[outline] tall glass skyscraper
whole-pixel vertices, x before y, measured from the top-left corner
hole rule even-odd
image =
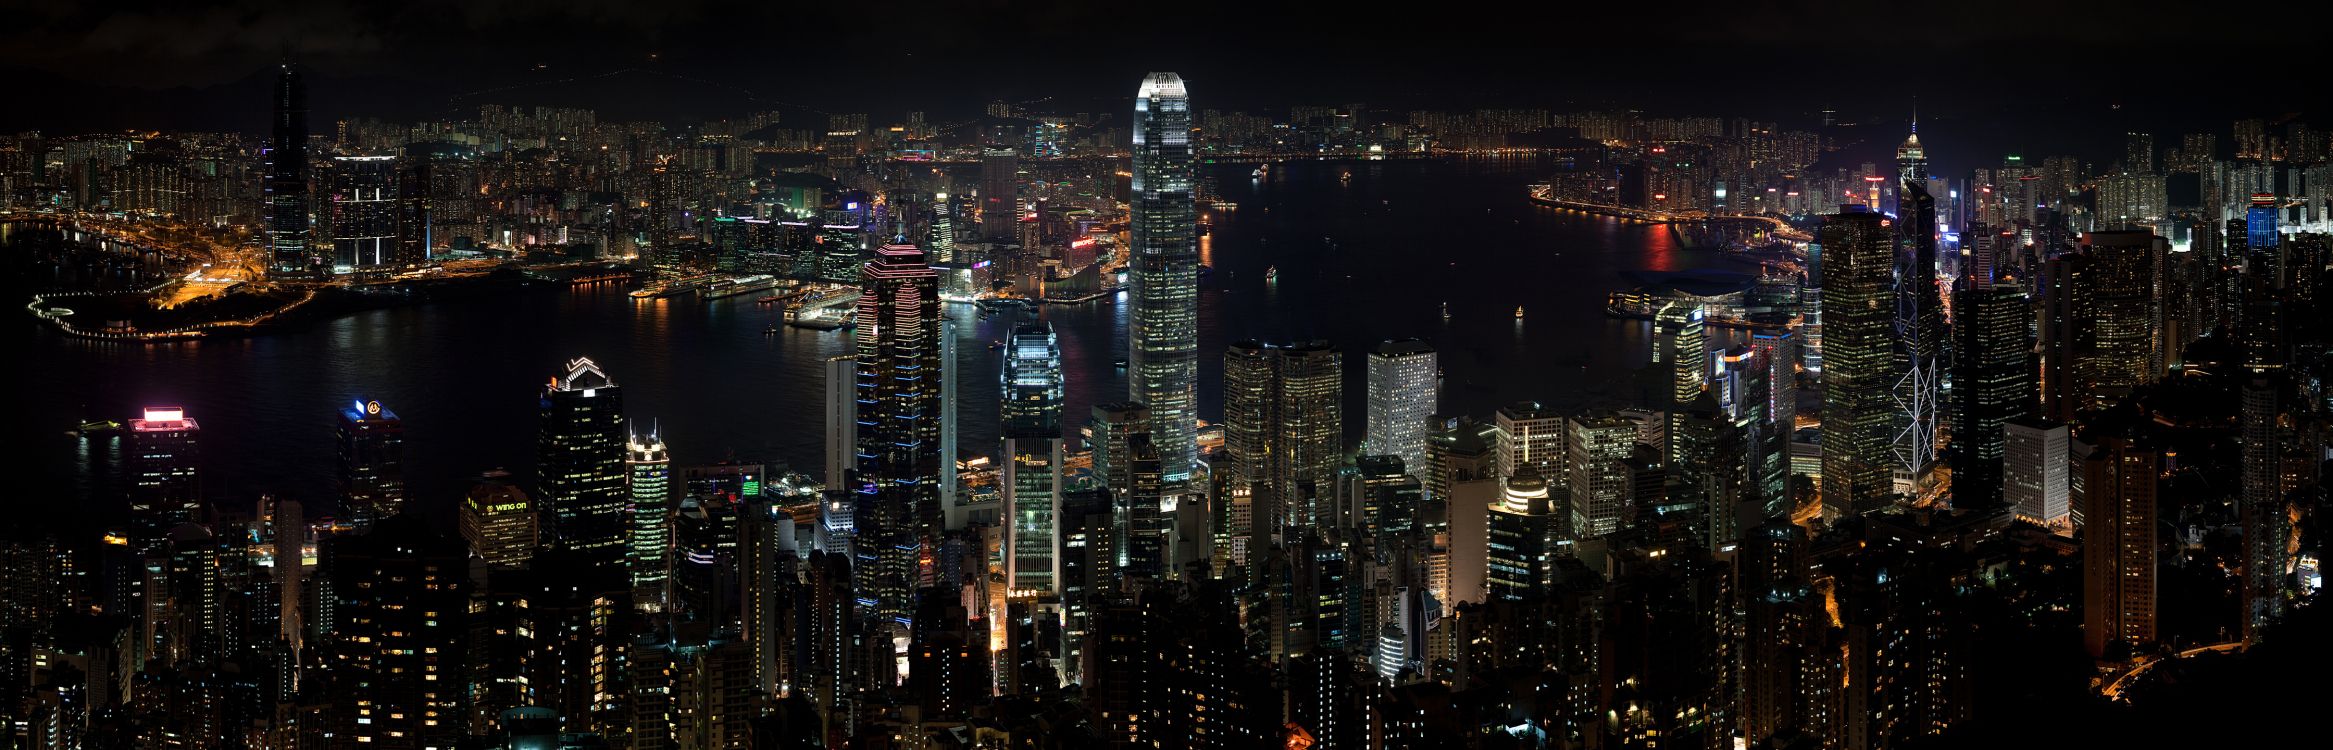
[[[348,515],[359,528],[369,528],[373,522],[400,514],[406,493],[402,465],[402,423],[396,414],[375,401],[359,401],[341,411],[336,435],[341,503],[341,513]]]
[[[1191,118],[1187,91],[1181,77],[1168,71],[1149,74],[1138,90],[1134,114],[1130,278],[1133,307],[1130,329],[1129,364],[1131,398],[1148,406],[1164,484],[1177,488],[1188,481],[1196,461],[1196,419],[1198,262],[1193,172],[1190,145]]]
[[[540,396],[537,473],[538,498],[548,508],[552,540],[559,546],[576,551],[594,570],[594,581],[618,586],[625,558],[626,452],[627,440],[620,389],[591,359],[582,356],[569,362],[564,375],[552,378]]]
[[[659,433],[652,431],[648,434],[631,436],[627,448],[626,473],[630,500],[627,559],[635,609],[650,612],[663,611],[669,602],[670,557],[672,548],[672,506],[670,498],[673,483],[669,452]]]
[[[299,73],[286,64],[280,71],[274,94],[272,132],[266,156],[267,173],[263,182],[266,236],[270,252],[269,272],[278,276],[305,273],[311,265],[309,247],[309,195],[307,142],[308,138],[306,90]]]
[[[1367,358],[1366,454],[1399,456],[1408,472],[1423,477],[1426,465],[1426,436],[1437,405],[1438,375],[1436,352],[1424,342],[1416,339],[1382,342]]]
[[[861,504],[855,515],[859,575],[884,616],[905,622],[913,615],[911,576],[926,539],[941,534],[940,484],[942,398],[941,313],[936,274],[927,264],[924,252],[914,245],[885,245],[861,268],[862,294],[858,302],[856,337],[856,458]]]
[[[1003,367],[1002,397],[1003,429],[1008,460],[1004,467],[1005,512],[1008,517],[1006,571],[1010,596],[1058,594],[1057,561],[1061,552],[1055,521],[1061,498],[1062,427],[1060,412],[1064,389],[1058,342],[1050,326],[1040,321],[1017,325],[1007,349]]]
[[[389,156],[334,156],[328,197],[330,225],[333,247],[333,272],[340,273],[379,268],[394,263],[398,245],[398,183],[396,158]]]
[[[1824,259],[1822,302],[1825,313],[1823,382],[1825,397],[1819,496],[1825,519],[1859,514],[1890,505],[1893,498],[1893,429],[1898,411],[1892,388],[1899,381],[1892,301],[1895,286],[1896,244],[1891,220],[1860,205],[1851,205],[1825,218],[1821,231]]]

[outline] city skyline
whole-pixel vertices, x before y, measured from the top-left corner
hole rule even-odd
[[[2278,731],[2229,712],[2301,713],[2328,654],[2321,563],[2333,493],[2333,337],[2308,324],[2333,302],[2333,128],[2194,98],[2189,126],[2122,102],[2125,70],[1973,127],[1965,86],[1872,87],[1788,68],[1851,48],[1881,14],[1712,6],[1733,37],[1680,20],[1638,80],[1727,59],[1706,81],[1542,95],[1514,72],[1447,78],[1502,58],[1428,59],[1560,20],[1636,29],[1632,12],[1482,9],[1505,23],[1472,37],[1335,19],[1301,31],[1399,55],[1355,61],[1301,101],[1262,92],[1335,56],[1246,77],[1226,70],[1296,52],[1244,40],[1297,10],[1178,8],[1088,62],[934,93],[876,83],[901,71],[986,70],[1003,53],[1123,20],[1064,4],[924,15],[880,65],[754,84],[810,93],[840,77],[877,91],[827,111],[739,86],[757,24],[863,18],[833,7],[788,17],[714,3],[637,7],[417,6],[401,15],[327,2],[291,12],[249,5],[43,11],[27,23],[55,35],[0,57],[47,80],[213,55],[150,82],[182,89],[141,105],[166,122],[182,93],[265,121],[259,129],[27,129],[0,136],[0,289],[27,301],[11,347],[27,352],[22,513],[0,542],[0,746],[267,748],[1523,748],[1893,748],[2240,742]],[[2007,27],[1948,19],[1892,53],[1904,65],[2045,40],[2062,52],[2174,37],[2208,49],[2245,40],[2229,28],[2050,31],[2086,11],[2039,7]],[[592,61],[645,55],[699,30],[687,51],[563,81],[612,98],[644,79],[722,90],[719,116],[662,99],[607,109],[543,103],[574,45],[632,29]],[[172,22],[195,28],[181,44],[88,61]],[[466,61],[476,95],[414,96]],[[1632,44],[1612,34],[1539,63],[1586,75],[1571,57]],[[566,41],[449,52],[521,28]],[[1693,91],[1763,79],[1762,105]],[[234,72],[276,41],[262,92]],[[1228,27],[1156,56],[1141,41]],[[1980,81],[1997,62],[1937,68]],[[793,53],[862,38],[854,25]]]

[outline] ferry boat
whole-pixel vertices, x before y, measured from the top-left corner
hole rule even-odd
[[[1524,319],[1525,315],[1525,311],[1523,306],[1519,305],[1516,309],[1514,315],[1515,319],[1520,320]]]
[[[1277,271],[1276,266],[1268,266],[1265,276],[1267,283],[1275,283],[1277,278]]]
[[[1260,180],[1266,178],[1269,172],[1269,164],[1261,164],[1251,174],[1252,179]]]
[[[1451,313],[1450,313],[1448,304],[1446,301],[1441,304],[1441,317],[1444,323],[1451,321]]]
[[[780,279],[769,275],[753,275],[712,282],[701,288],[701,293],[704,299],[718,299],[767,291],[777,287]]]

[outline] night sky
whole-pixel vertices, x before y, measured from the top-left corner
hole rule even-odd
[[[2224,132],[2236,115],[2276,118],[2302,106],[2264,93],[2309,89],[2298,57],[2312,46],[2306,23],[2261,23],[2265,14],[2161,0],[2064,3],[2006,0],[1906,3],[1688,1],[1567,8],[1568,3],[1439,3],[1083,2],[1072,0],[849,3],[545,0],[44,3],[0,0],[0,69],[15,91],[0,128],[65,133],[138,128],[260,131],[271,66],[288,58],[309,69],[315,117],[470,117],[479,103],[584,105],[611,119],[701,120],[763,109],[868,112],[883,120],[919,108],[940,119],[974,113],[988,99],[1041,100],[1039,112],[1121,111],[1144,70],[1176,70],[1193,83],[1200,107],[1232,109],[1357,102],[1397,109],[1532,106],[1563,110],[1622,105],[1664,115],[1739,115],[1809,126],[1826,106],[1881,133],[1897,132],[1917,96],[1940,169],[1997,162],[1997,152],[2072,152],[2109,159],[2123,129],[2153,130],[2167,147],[2185,130]]]

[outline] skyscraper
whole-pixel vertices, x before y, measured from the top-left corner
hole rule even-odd
[[[634,609],[651,612],[663,611],[670,600],[671,555],[673,546],[671,492],[673,483],[669,452],[659,433],[653,431],[645,435],[633,434],[627,444],[626,477],[629,497],[627,559]]]
[[[1190,144],[1191,125],[1188,94],[1182,79],[1172,72],[1150,73],[1138,90],[1132,129],[1133,143],[1130,270],[1131,298],[1129,376],[1131,398],[1151,409],[1154,441],[1160,455],[1163,482],[1177,490],[1187,482],[1196,465],[1196,389],[1198,362],[1196,210]]]
[[[1570,419],[1567,440],[1567,472],[1570,495],[1570,521],[1566,531],[1572,540],[1599,538],[1619,530],[1623,512],[1631,497],[1631,476],[1625,462],[1634,451],[1637,423],[1614,412],[1589,412]]]
[[[1228,346],[1226,357],[1226,471],[1247,474],[1264,487],[1265,509],[1279,523],[1299,525],[1327,524],[1328,497],[1333,494],[1333,476],[1342,454],[1342,354],[1322,340],[1276,347],[1246,340]]]
[[[1438,381],[1437,355],[1431,347],[1416,338],[1383,342],[1367,356],[1367,403],[1365,453],[1400,456],[1405,467],[1414,474],[1422,475],[1426,465],[1426,436],[1437,405]]]
[[[493,471],[472,485],[461,502],[458,517],[459,531],[473,557],[483,560],[490,568],[501,569],[523,568],[528,565],[540,543],[541,512],[524,492],[509,482],[509,474]]]
[[[340,412],[337,432],[338,474],[342,512],[361,528],[401,512],[406,492],[403,471],[403,433],[401,420],[377,401],[356,402]]]
[[[142,418],[130,420],[126,443],[126,463],[130,473],[129,496],[134,542],[142,550],[157,549],[170,529],[198,517],[202,507],[199,442],[200,426],[180,407],[145,407]]]
[[[318,575],[331,579],[328,589],[336,598],[327,648],[330,669],[321,673],[329,687],[321,692],[334,703],[332,734],[336,739],[367,747],[400,748],[451,747],[468,737],[464,709],[472,683],[470,668],[470,574],[462,545],[436,531],[416,515],[380,521],[370,533],[335,537]]]
[[[1006,459],[1004,480],[1006,527],[1006,581],[1010,591],[1042,595],[1058,594],[1060,546],[1057,518],[1061,501],[1062,444],[1061,405],[1064,390],[1059,345],[1048,323],[1030,322],[1016,326],[1004,357],[1002,390],[1003,427]]]
[[[2060,531],[2072,531],[2070,488],[2070,432],[2067,424],[2031,419],[2006,421],[2002,433],[2001,495],[2017,518]]]
[[[395,156],[338,156],[333,158],[328,200],[329,229],[333,244],[333,272],[344,273],[376,269],[398,262],[399,182]]]
[[[2162,457],[2159,451],[2137,447],[2118,439],[2108,439],[2082,462],[2084,497],[2083,519],[2084,641],[2093,658],[2101,658],[2114,642],[2140,648],[2156,642],[2157,493]]]
[[[1563,476],[1566,465],[1566,436],[1568,420],[1564,415],[1536,401],[1523,401],[1501,407],[1494,414],[1494,424],[1497,429],[1498,471],[1501,477],[1517,476],[1526,468],[1534,470],[1543,478]]]
[[[1485,581],[1489,598],[1497,599],[1522,599],[1544,591],[1552,582],[1558,542],[1556,535],[1561,525],[1558,521],[1549,483],[1538,475],[1536,469],[1525,466],[1513,477],[1506,479],[1503,500],[1489,509]]]
[[[924,252],[912,245],[885,245],[863,267],[856,328],[857,460],[863,498],[855,519],[862,564],[856,572],[866,591],[874,591],[884,616],[907,619],[913,615],[911,571],[927,537],[938,535],[942,522],[939,494],[942,360],[940,310],[936,273],[926,264]]]
[[[1824,253],[1822,303],[1824,311],[1823,354],[1824,403],[1820,497],[1824,516],[1832,518],[1862,513],[1889,505],[1893,496],[1891,448],[1896,411],[1891,389],[1897,382],[1892,298],[1895,281],[1895,240],[1890,219],[1857,204],[1826,218],[1820,234]]]
[[[1656,313],[1654,322],[1655,346],[1650,360],[1662,371],[1666,394],[1664,434],[1668,435],[1667,458],[1672,464],[1693,450],[1682,437],[1684,432],[1681,427],[1687,409],[1704,390],[1710,366],[1706,340],[1703,310],[1696,304],[1684,302],[1669,302]]]
[[[270,252],[269,271],[271,275],[296,275],[308,272],[312,265],[309,243],[309,169],[307,147],[308,135],[306,89],[299,73],[288,64],[281,67],[274,90],[272,128],[267,155],[267,175],[264,182],[265,233]]]
[[[2053,295],[2047,302],[2045,380],[2049,385],[2047,413],[2054,419],[2067,420],[2082,412],[2099,409],[2160,377],[2163,372],[2161,282],[2168,241],[2146,230],[2093,232],[2082,237],[2080,250],[2049,261],[2048,283]]]
[[[548,515],[550,542],[560,547],[575,550],[579,559],[588,563],[607,585],[616,586],[623,573],[627,534],[623,522],[627,498],[625,464],[627,442],[621,388],[587,356],[569,361],[563,375],[550,378],[539,399],[536,498]]]
[[[979,228],[982,241],[992,243],[1011,243],[1016,241],[1020,207],[1017,191],[1018,185],[1018,153],[1011,148],[988,148],[982,152],[981,171]]]
[[[1954,444],[1953,501],[1957,508],[1984,508],[1999,504],[2002,494],[2003,428],[2010,422],[2034,416],[2036,392],[2030,328],[2034,317],[2023,289],[2013,284],[1986,282],[1955,294],[1955,370],[1951,424]]]
[[[1893,393],[1896,404],[1895,448],[1898,471],[1915,483],[1924,478],[1934,463],[1937,440],[1937,403],[1944,377],[1942,364],[1946,341],[1940,288],[1937,275],[1936,207],[1924,180],[1901,184],[1900,217],[1895,223],[1903,252],[1895,283],[1896,380]]]

